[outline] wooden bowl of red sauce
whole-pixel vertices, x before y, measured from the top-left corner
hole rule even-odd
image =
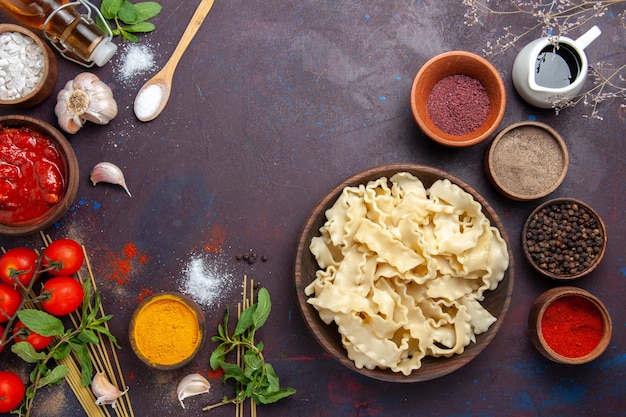
[[[529,314],[528,325],[529,336],[533,344],[542,355],[551,360],[558,363],[575,365],[588,363],[599,357],[607,349],[612,333],[612,322],[607,308],[598,298],[587,291],[573,286],[552,288],[540,295],[533,304]]]
[[[12,115],[0,117],[0,234],[9,235],[25,235],[48,228],[60,219],[72,205],[77,192],[79,180],[79,167],[75,152],[65,137],[56,128],[45,122],[28,116]]]

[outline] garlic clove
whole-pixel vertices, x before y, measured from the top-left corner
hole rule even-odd
[[[104,372],[97,372],[91,383],[91,389],[96,399],[95,405],[111,405],[115,408],[116,399],[128,392],[128,388],[124,391],[120,391],[119,389],[109,382]]]
[[[197,395],[209,392],[210,388],[210,384],[208,380],[201,375],[196,373],[188,375],[182,379],[179,383],[177,387],[177,395],[180,403],[183,409],[185,409],[183,401],[186,398]]]
[[[129,196],[133,197],[132,196],[125,182],[125,179],[123,173],[119,167],[112,163],[108,162],[101,162],[93,167],[90,175],[90,179],[94,186],[100,182],[105,182],[122,186]]]

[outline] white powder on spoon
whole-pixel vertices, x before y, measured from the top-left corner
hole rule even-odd
[[[163,97],[163,91],[160,85],[156,84],[151,84],[141,89],[135,99],[134,106],[134,110],[135,114],[139,120],[144,121],[151,119],[159,108]]]

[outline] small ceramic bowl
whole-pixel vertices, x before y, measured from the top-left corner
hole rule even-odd
[[[487,175],[491,182],[498,191],[510,199],[521,201],[535,200],[546,196],[551,193],[561,184],[565,177],[568,169],[569,159],[567,147],[563,139],[554,129],[547,125],[539,122],[526,121],[510,125],[500,131],[489,146],[485,156],[485,167]]]
[[[164,292],[147,297],[137,308],[131,318],[129,329],[129,338],[132,349],[139,359],[149,366],[157,369],[166,370],[178,369],[191,362],[201,349],[205,338],[205,317],[199,305],[189,297],[181,293],[175,292]]]
[[[522,230],[522,249],[526,258],[536,271],[555,280],[568,281],[576,279],[588,274],[598,266],[604,255],[606,249],[607,239],[606,228],[603,221],[597,212],[589,206],[581,201],[571,198],[558,198],[544,202],[533,211],[526,220]]]
[[[414,78],[410,95],[411,109],[414,117],[421,130],[431,139],[443,145],[454,147],[462,147],[476,144],[486,139],[496,131],[504,115],[506,104],[506,92],[503,80],[499,72],[489,61],[478,55],[464,51],[451,51],[433,57],[422,66]],[[435,124],[429,113],[428,106],[429,97],[436,84],[443,79],[455,75],[460,75],[472,78],[480,82],[486,91],[489,99],[489,110],[485,121],[477,128],[471,132],[460,135],[449,134]]]
[[[30,38],[41,51],[43,56],[43,65],[42,74],[38,82],[32,89],[24,88],[24,93],[18,97],[13,98],[3,97],[0,93],[0,107],[22,109],[33,107],[42,102],[49,97],[55,88],[58,74],[57,63],[56,57],[50,47],[38,36],[33,32],[21,26],[7,23],[8,24],[0,24],[0,36],[6,34],[12,33]]]
[[[528,323],[529,335],[533,344],[542,355],[551,360],[558,363],[575,365],[587,363],[599,357],[606,349],[610,341],[612,333],[612,322],[607,308],[597,297],[582,289],[575,287],[568,286],[550,289],[539,296],[534,302],[529,314]]]
[[[0,116],[0,132],[8,128],[12,128],[35,131],[47,138],[60,157],[64,172],[64,182],[63,189],[59,196],[58,202],[51,204],[49,209],[44,213],[35,217],[16,221],[6,220],[8,212],[0,205],[0,234],[9,235],[25,235],[46,229],[62,218],[72,205],[78,189],[79,179],[79,167],[76,155],[72,147],[63,134],[51,125],[41,120],[27,116],[15,115]],[[3,157],[0,153],[0,161]],[[18,210],[23,209],[19,205]]]

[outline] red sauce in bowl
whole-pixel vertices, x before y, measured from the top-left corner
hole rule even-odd
[[[52,139],[36,130],[24,127],[16,128],[9,127],[0,130],[0,223],[7,225],[16,226],[32,223],[46,214],[61,200],[65,191],[65,164],[60,153]]]

